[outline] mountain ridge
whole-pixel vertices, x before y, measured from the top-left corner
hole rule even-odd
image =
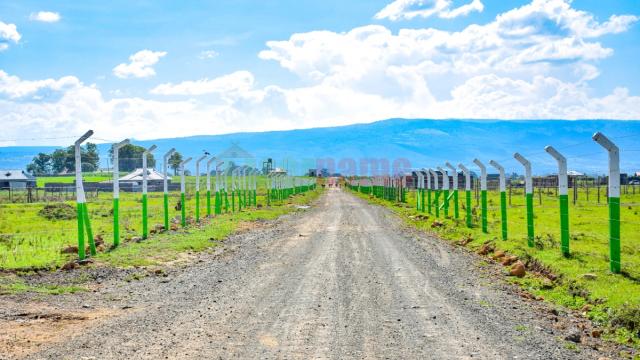
[[[213,154],[219,154],[234,143],[255,156],[257,166],[268,156],[276,161],[276,166],[283,166],[285,159],[289,159],[289,168],[299,173],[315,167],[317,159],[332,158],[339,172],[339,164],[358,164],[364,159],[388,159],[390,163],[399,159],[406,159],[412,168],[442,165],[446,160],[455,163],[462,162],[469,165],[476,156],[488,163],[491,158],[502,163],[510,171],[522,172],[519,166],[512,158],[512,154],[517,151],[531,158],[535,174],[555,171],[555,161],[544,152],[544,146],[552,145],[569,157],[569,168],[584,172],[607,172],[606,152],[591,140],[592,133],[600,131],[614,140],[621,148],[621,168],[627,172],[640,170],[640,158],[635,139],[640,136],[640,120],[478,120],[474,119],[456,120],[409,119],[396,118],[372,122],[330,127],[259,132],[247,132],[217,135],[196,135],[187,137],[149,140],[131,140],[136,144],[147,147],[155,143],[158,147],[155,153],[157,158],[173,146],[185,156],[199,156],[204,149]],[[59,147],[53,146],[0,147],[0,168],[24,168],[38,152],[50,152]],[[108,166],[107,155],[110,144],[98,144],[102,167]]]

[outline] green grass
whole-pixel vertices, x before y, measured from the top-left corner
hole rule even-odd
[[[116,251],[106,252],[113,242],[112,193],[88,194],[87,203],[94,235],[101,235],[105,242],[105,248],[97,258],[118,264],[156,262],[161,260],[135,258],[139,253],[146,252],[159,254],[174,253],[187,250],[198,251],[211,245],[210,238],[218,240],[232,232],[241,221],[249,221],[261,218],[273,218],[291,210],[287,203],[275,203],[266,209],[265,187],[261,186],[258,195],[258,204],[262,205],[263,209],[248,209],[238,214],[224,214],[211,220],[209,225],[200,229],[192,226],[175,234],[161,234],[141,243],[129,243]],[[65,220],[48,220],[37,214],[47,203],[20,204],[0,204],[0,269],[43,269],[57,267],[77,256],[73,254],[62,254],[60,250],[77,244],[77,224],[75,219]],[[122,241],[141,236],[142,221],[141,208],[141,194],[121,192],[120,197],[120,232]],[[154,192],[148,194],[149,228],[163,223],[163,194]],[[190,184],[187,188],[186,205],[187,218],[195,218],[195,178],[190,178]],[[179,193],[173,192],[170,195],[170,218],[179,217],[181,212],[175,209],[180,197]],[[203,178],[201,178],[200,211],[201,218],[206,217],[206,192]],[[307,201],[310,195],[297,196],[290,201]],[[69,200],[66,203],[75,207],[75,201]],[[262,176],[260,183],[265,184],[267,180]]]
[[[53,295],[72,294],[77,292],[88,291],[85,287],[73,285],[69,286],[65,285],[45,284],[35,285],[30,285],[19,279],[6,277],[0,277],[0,295],[8,295],[25,293],[29,292],[42,294]]]
[[[63,175],[61,176],[55,176],[37,177],[36,183],[37,187],[43,187],[47,183],[59,183],[70,184],[75,181],[75,175]],[[84,182],[99,182],[113,179],[112,175],[107,173],[95,173],[97,174],[85,175],[83,177]]]
[[[480,213],[477,200],[473,197],[472,206],[474,227],[468,229],[465,224],[464,191],[460,191],[460,219],[453,219],[453,203],[451,203],[450,217],[445,220],[441,210],[440,220],[445,224],[441,227],[431,228],[436,217],[425,212],[429,216],[426,220],[414,216],[420,213],[415,209],[415,194],[411,191],[407,196],[407,203],[400,205],[359,194],[363,198],[388,207],[398,214],[409,224],[453,243],[468,237],[473,240],[466,246],[473,250],[480,248],[485,242],[492,241],[497,248],[518,256],[522,259],[535,259],[561,278],[549,287],[549,282],[537,277],[528,276],[523,279],[512,280],[535,295],[544,297],[547,301],[574,309],[581,309],[589,303],[587,314],[597,325],[611,328],[611,338],[620,332],[627,334],[625,342],[631,338],[637,345],[640,334],[640,320],[629,333],[623,330],[629,327],[612,326],[612,320],[618,316],[625,318],[624,309],[640,309],[640,194],[621,194],[621,246],[622,274],[612,274],[609,269],[608,211],[604,188],[601,188],[601,204],[597,203],[596,190],[591,188],[588,202],[584,191],[579,193],[577,204],[570,203],[570,244],[571,256],[566,258],[561,255],[560,246],[559,205],[554,191],[536,193],[534,206],[536,246],[532,248],[527,246],[526,212],[524,196],[521,189],[514,189],[508,209],[508,241],[501,240],[500,204],[499,193],[491,190],[488,196],[488,233],[484,234],[479,227]],[[593,274],[597,277],[592,280],[585,278],[584,274]]]

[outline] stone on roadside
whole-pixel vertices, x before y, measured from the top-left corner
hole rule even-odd
[[[511,268],[509,275],[514,276],[521,278],[525,276],[526,272],[525,266],[524,265],[521,261],[517,261]]]
[[[481,248],[476,252],[481,255],[486,255],[490,252],[493,251],[493,247],[490,244],[486,243],[487,244],[483,244]]]
[[[67,271],[75,269],[79,267],[79,265],[75,262],[72,261],[72,262],[67,263],[63,265],[61,269]]]
[[[504,266],[508,266],[514,263],[518,260],[518,257],[516,256],[506,256],[502,258],[502,260],[501,264]]]

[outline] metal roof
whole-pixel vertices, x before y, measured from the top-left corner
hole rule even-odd
[[[119,181],[143,181],[143,168],[138,168],[132,172],[120,178]],[[147,169],[147,177],[148,181],[159,180],[164,180],[164,174],[159,172],[154,169]],[[170,175],[166,179],[171,180]]]
[[[0,180],[9,180],[13,181],[20,180],[35,180],[35,177],[29,174],[22,170],[0,170]]]

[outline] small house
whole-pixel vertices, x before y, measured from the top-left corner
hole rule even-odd
[[[6,190],[23,189],[36,187],[36,178],[28,173],[22,170],[0,170],[0,190]]]
[[[121,183],[134,183],[141,186],[143,179],[143,169],[139,168],[132,172],[120,178],[119,181]],[[165,177],[163,173],[159,172],[154,169],[147,169],[147,181],[148,185],[159,185],[163,184]],[[171,182],[171,178],[169,175],[167,178],[168,182]]]

